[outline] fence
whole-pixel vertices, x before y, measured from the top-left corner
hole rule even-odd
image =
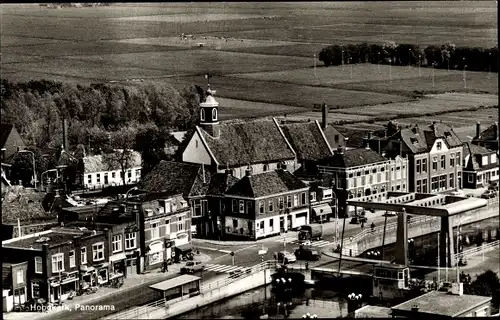
[[[494,250],[498,248],[500,243],[500,240],[496,240],[496,241],[476,247],[463,251],[460,253],[455,254],[455,259],[457,260],[460,258],[466,257],[471,257],[477,255]]]
[[[163,299],[158,300],[143,306],[135,307],[130,310],[118,313],[106,318],[107,319],[137,319],[146,314],[148,314],[162,308],[167,308],[174,303],[190,298],[189,295],[182,298],[166,301]],[[254,274],[263,270],[273,269],[277,267],[277,261],[273,260],[270,260],[259,263],[259,264],[249,268],[250,272],[244,273],[239,277],[227,278],[202,285],[199,292],[203,295],[212,291],[228,285],[231,283]]]

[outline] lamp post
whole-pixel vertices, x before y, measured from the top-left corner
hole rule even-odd
[[[344,50],[342,50],[341,53],[341,60],[342,70],[344,70]]]
[[[37,177],[36,172],[35,157],[33,152],[29,150],[20,150],[19,153],[31,153],[33,162],[33,169],[34,183],[35,191],[37,188]]]
[[[353,58],[349,57],[350,69],[350,78],[352,81],[353,77],[353,72],[352,59]]]
[[[432,85],[434,88],[435,84],[435,64],[433,61],[432,66]]]
[[[380,52],[377,53],[378,59],[377,58],[378,64],[378,72],[380,73],[381,72],[380,67]]]
[[[126,192],[126,197],[125,201],[126,200],[125,202],[129,201],[128,200],[128,196],[131,191],[138,190],[138,187],[134,187],[130,189]]]
[[[419,53],[418,57],[419,59],[418,63],[419,61],[419,66],[418,70],[419,74],[419,78],[421,75],[421,56]]]
[[[467,90],[466,72],[467,65],[465,63],[463,73],[464,89]],[[465,58],[464,59],[465,61]]]
[[[335,198],[334,202],[335,208],[335,213],[334,211],[335,217],[335,240],[338,241],[338,198],[335,191],[334,191],[332,187],[332,193],[334,194]],[[337,186],[337,182],[336,180],[336,184]]]
[[[411,51],[412,53],[411,47],[408,52],[408,58],[409,56],[408,64],[408,68],[410,71],[411,65]]]
[[[392,59],[389,59],[389,80],[392,81]]]

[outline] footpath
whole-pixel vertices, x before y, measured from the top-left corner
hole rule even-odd
[[[174,263],[168,267],[168,271],[162,272],[158,269],[136,275],[131,275],[124,279],[124,285],[120,288],[100,287],[96,293],[87,295],[78,296],[70,300],[63,301],[63,307],[49,312],[15,312],[3,313],[3,319],[19,320],[24,319],[37,320],[42,319],[46,320],[51,319],[78,319],[78,314],[68,312],[68,310],[76,310],[79,305],[91,305],[96,306],[109,304],[109,301],[116,302],[121,302],[118,297],[127,296],[132,300],[134,296],[141,293],[146,288],[155,283],[178,276],[180,269],[186,263]],[[211,257],[204,254],[195,255],[195,260],[205,262],[209,261]],[[127,308],[132,306],[128,304]]]

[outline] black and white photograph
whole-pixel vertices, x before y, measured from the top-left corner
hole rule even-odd
[[[500,317],[500,282],[498,36],[498,1],[294,1],[34,3],[12,1],[0,5],[0,98],[2,319],[15,320],[210,319],[452,318]]]

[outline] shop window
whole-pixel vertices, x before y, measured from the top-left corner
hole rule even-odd
[[[35,257],[35,273],[40,274],[43,272],[43,267],[42,258],[40,257]]]
[[[40,296],[40,285],[38,281],[32,281],[32,298],[39,298]]]
[[[236,229],[238,226],[238,220],[237,219],[233,219],[232,221],[233,227],[233,229]]]
[[[104,260],[104,244],[105,243],[101,242],[92,245],[93,257],[93,261],[100,261]]]

